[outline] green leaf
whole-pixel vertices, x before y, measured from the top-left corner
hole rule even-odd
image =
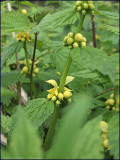
[[[6,5],[7,5],[8,1],[2,1],[4,2],[0,2],[1,3],[1,7],[2,7]],[[15,1],[9,1],[9,3],[15,3]]]
[[[91,70],[92,71],[96,71],[96,70],[101,74],[104,76],[109,76],[109,77],[111,81],[115,81],[115,67],[113,62],[110,57],[111,56],[109,56],[105,53],[99,49],[91,47],[84,47],[80,49],[79,48],[72,51],[73,55],[72,53],[73,56],[72,56],[74,63],[76,62],[77,64],[81,62],[82,62],[83,68],[86,68]],[[81,70],[81,66],[79,64],[77,68],[79,70]]]
[[[119,35],[119,27],[117,27],[109,25],[104,25],[104,28],[118,35]]]
[[[10,129],[10,128],[12,121],[11,117],[3,115],[2,113],[1,115],[1,131],[4,133],[9,133]]]
[[[119,20],[119,13],[118,12],[106,11],[96,11],[96,13],[102,16],[106,16],[105,17],[110,19]]]
[[[8,106],[11,102],[11,100],[14,96],[15,98],[15,93],[8,89],[3,87],[1,87],[1,101],[4,105]]]
[[[22,76],[21,78],[21,73],[16,71],[12,71],[10,72],[2,72],[1,75],[1,85],[5,87],[15,83],[19,81],[20,79],[21,81]]]
[[[83,95],[77,95],[73,103],[71,103],[67,108],[66,106],[66,111],[63,116],[58,129],[56,130],[58,130],[54,139],[53,138],[53,143],[48,152],[46,156],[46,158],[53,159],[67,159],[71,158],[71,154],[73,147],[74,142],[76,138],[76,134],[77,134],[80,128],[82,128],[85,123],[87,119],[88,113],[88,109],[90,104],[90,100],[88,97],[88,96],[81,94]]]
[[[4,48],[4,51],[2,53],[1,62],[1,66],[10,58],[15,54],[19,52],[23,45],[21,45],[23,44],[13,39],[12,41],[7,44]]]
[[[75,143],[74,141],[73,147],[71,151],[71,157],[69,158],[76,159],[102,159],[103,157],[103,155],[101,151],[102,143],[102,139],[100,135],[99,123],[100,123],[101,117],[96,117],[98,118],[95,118],[86,123],[86,124],[83,128],[83,129],[78,132],[76,136],[77,137]]]
[[[40,127],[51,114],[53,113],[54,109],[54,103],[51,101],[46,100],[48,99],[42,98],[36,98],[38,99],[31,100],[27,106],[26,105],[25,110],[27,114],[27,115],[30,119],[33,124],[36,128]]]
[[[115,114],[110,120],[108,124],[109,124],[108,133],[109,143],[110,147],[110,151],[111,155],[114,155],[114,159],[119,159],[119,114]]]
[[[62,27],[61,26],[75,23],[76,19],[77,21],[78,15],[77,17],[75,11],[72,10],[74,9],[64,9],[66,10],[59,11],[53,14],[47,14],[40,22],[37,26],[32,29],[30,33],[34,33],[39,31],[41,32],[47,30],[53,30],[58,27]]]
[[[2,150],[2,158],[5,159],[41,159],[42,157],[41,141],[38,135],[38,134],[32,125],[26,117],[26,115],[23,110],[22,108],[18,108],[16,115],[17,119],[16,123],[16,127],[14,128],[10,143],[9,144],[7,147],[7,150]]]
[[[32,26],[33,28],[33,24],[30,23],[28,18],[27,15],[25,15],[22,13],[18,11],[13,10],[10,12],[6,12],[2,13],[1,18],[2,16],[1,23],[1,29],[2,33],[18,32],[26,30],[31,28]]]
[[[36,7],[34,4],[28,1],[20,1],[21,4],[27,5],[32,7]]]

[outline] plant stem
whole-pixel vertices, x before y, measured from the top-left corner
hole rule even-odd
[[[27,51],[27,49],[26,42],[24,42],[24,47],[23,47],[25,52],[25,56],[28,69],[29,73],[30,71],[30,70],[29,57]]]
[[[111,91],[114,90],[115,90],[115,88],[111,88],[111,89],[105,91],[99,94],[94,96],[94,98],[106,93]]]
[[[80,13],[80,21],[78,25],[77,33],[80,33],[82,29],[85,16],[86,15],[81,15]]]
[[[91,15],[92,24],[92,28],[93,40],[93,45],[95,49],[96,47],[96,43],[95,30],[95,23],[94,19],[95,19],[94,15]]]
[[[35,35],[35,39],[34,48],[33,54],[32,63],[30,75],[30,94],[31,100],[33,98],[33,94],[32,96],[33,90],[33,69],[35,58],[36,49],[37,41],[37,37],[38,33],[36,31]]]
[[[21,10],[20,5],[20,4],[19,0],[17,0],[18,8],[19,12]]]
[[[59,106],[55,106],[54,109],[54,111],[52,119],[47,133],[43,146],[44,150],[47,150],[51,141],[54,130],[54,128],[56,124],[60,108],[60,106],[58,107]],[[70,66],[72,62],[72,57],[71,59],[70,53],[67,60],[67,61],[64,68],[60,82],[59,88],[59,92],[63,92],[64,88],[67,75],[69,71]],[[77,32],[81,32],[85,16],[81,15],[80,21],[78,27]]]
[[[58,116],[60,108],[59,106],[55,106],[54,108],[54,112],[52,118],[49,128],[48,133],[47,131],[47,136],[46,137],[43,145],[43,149],[46,151],[48,149],[53,133],[54,129]]]

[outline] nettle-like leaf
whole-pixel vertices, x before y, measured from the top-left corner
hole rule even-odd
[[[18,11],[13,10],[10,12],[6,12],[2,13],[1,18],[2,16],[1,23],[1,29],[2,33],[18,32],[23,31],[29,29],[33,27],[33,24],[31,24],[27,16],[28,15],[25,15]]]
[[[79,17],[75,15],[77,15],[75,11],[72,10],[74,9],[64,9],[66,10],[55,12],[57,13],[51,14],[47,14],[40,22],[37,26],[32,29],[30,33],[34,33],[39,31],[52,30],[53,30],[58,27],[62,27],[61,26],[75,23],[75,22],[78,18]]]
[[[10,71],[12,72],[2,72],[1,75],[1,85],[5,87],[15,83],[19,81],[19,79],[20,81],[22,77],[20,72],[14,71]]]
[[[28,1],[20,1],[21,4],[27,5],[32,7],[36,7],[34,4]]]
[[[83,65],[83,68],[86,68],[91,70],[92,71],[97,71],[104,76],[108,76],[113,83],[115,80],[115,67],[113,62],[110,57],[111,56],[109,56],[101,50],[100,50],[96,48],[89,47],[85,47],[80,49],[78,48],[73,50],[71,56],[72,54],[72,58],[74,62],[74,63],[78,64],[78,69],[81,70],[81,66],[79,64],[81,61]]]
[[[8,1],[2,1],[4,2],[0,2],[1,3],[1,7],[2,7],[6,5],[7,5]],[[15,3],[15,1],[9,1],[9,3]]]
[[[16,115],[17,119],[16,120],[16,125],[13,131],[11,139],[9,145],[8,145],[6,150],[2,150],[2,159],[41,159],[42,157],[41,141],[39,137],[37,132],[27,118],[27,117],[23,109],[22,108],[18,108]]]
[[[8,116],[6,116],[2,114],[1,115],[1,131],[4,133],[9,133],[11,124],[12,122],[12,118]]]
[[[105,17],[110,19],[119,20],[119,13],[118,12],[106,11],[96,11],[96,14],[98,14]]]
[[[8,89],[4,87],[1,87],[1,100],[2,104],[7,106],[11,103],[11,99],[15,97],[15,93]]]
[[[73,147],[73,145],[76,139],[76,132],[77,134],[81,127],[82,128],[85,123],[87,119],[88,113],[88,109],[90,104],[90,100],[88,97],[88,96],[81,94],[83,95],[77,95],[75,98],[74,102],[69,105],[66,109],[67,110],[62,118],[62,119],[59,126],[58,131],[56,134],[55,138],[53,139],[53,143],[48,152],[46,156],[46,158],[53,159],[67,159],[71,158],[71,154]],[[81,138],[83,138],[82,136]]]
[[[25,110],[27,114],[27,115],[30,119],[33,124],[36,128],[40,127],[51,114],[53,113],[54,109],[54,103],[51,101],[46,100],[48,99],[42,98],[36,98],[38,99],[31,100],[27,106],[26,105]]]
[[[23,44],[19,42],[14,39],[12,41],[7,44],[4,48],[4,51],[2,53],[1,62],[1,66],[10,58],[15,54],[19,52],[23,45],[21,45]]]
[[[119,159],[119,114],[118,113],[114,115],[110,120],[108,124],[109,124],[108,133],[109,143],[110,147],[110,151],[111,155],[114,155],[114,159]]]
[[[109,25],[104,25],[104,28],[118,35],[119,35],[119,27],[117,27]]]

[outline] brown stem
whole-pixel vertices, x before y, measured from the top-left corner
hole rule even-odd
[[[35,60],[35,56],[36,50],[37,40],[38,32],[36,32],[35,35],[35,39],[34,48],[32,62],[31,70],[30,77],[30,94],[31,100],[33,98],[32,94],[33,90],[32,92],[33,88],[33,68]]]
[[[96,47],[96,43],[95,30],[95,16],[93,15],[91,15],[92,24],[92,28],[93,40],[93,45],[95,49]]]
[[[111,91],[115,89],[116,88],[112,88],[99,94],[94,96],[94,98],[106,93]]]
[[[21,105],[21,82],[20,80],[17,84],[17,90],[18,100],[18,104]],[[16,54],[16,63],[17,71],[20,71],[20,66],[18,54]]]
[[[41,57],[47,55],[51,53],[48,52],[46,53],[45,53],[36,58],[34,61],[35,62]]]

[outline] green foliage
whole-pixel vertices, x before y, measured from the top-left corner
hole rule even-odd
[[[31,100],[27,106],[26,105],[25,110],[27,114],[27,115],[30,119],[33,124],[36,128],[40,127],[45,121],[53,112],[54,108],[54,105],[52,101],[49,102],[47,99],[43,98],[39,99],[41,98],[36,98],[38,99]]]
[[[7,88],[1,87],[1,100],[2,104],[8,106],[11,102],[11,100],[14,96],[15,98],[15,93],[8,89]]]
[[[58,128],[58,131],[56,135],[50,150],[49,150],[46,158],[56,159],[60,158],[61,159],[75,159],[92,158],[90,159],[98,158],[102,158],[102,156],[100,152],[101,144],[101,140],[99,128],[99,122],[101,118],[100,117],[95,119],[85,124],[86,120],[87,120],[88,110],[88,109],[90,106],[90,98],[84,95],[77,95],[74,102],[69,106],[68,107],[66,113],[62,119]]]
[[[1,131],[4,133],[9,133],[10,129],[10,124],[11,126],[12,121],[11,117],[3,115],[2,113],[1,116]]]
[[[114,155],[114,159],[119,159],[119,114],[117,113],[118,114],[114,114],[114,115],[110,120],[108,124],[109,124],[108,133],[109,143],[110,147],[110,151],[111,155]]]
[[[1,60],[1,65],[2,65],[10,58],[15,54],[19,52],[23,45],[21,45],[23,44],[19,42],[14,39],[12,41],[7,44],[4,48],[4,52],[3,50]]]
[[[28,1],[20,1],[20,3],[28,6],[35,7],[36,7],[34,4]]]
[[[97,11],[96,13],[107,18],[117,20],[118,22],[119,18],[119,13],[118,12],[104,11]]]
[[[22,76],[21,78],[21,73],[16,71],[11,71],[13,72],[2,72],[1,75],[1,85],[5,87],[6,87],[19,81],[20,79],[21,81]]]
[[[39,24],[32,29],[30,33],[34,33],[39,31],[43,32],[41,31],[50,30],[54,30],[56,28],[61,27],[61,26],[75,23],[75,21],[79,18],[77,17],[76,19],[76,15],[74,11],[72,10],[74,9],[64,9],[66,10],[55,12],[57,13],[52,14],[48,14],[41,20]]]
[[[17,118],[17,124],[13,132],[10,144],[6,147],[8,148],[4,150],[2,150],[2,159],[35,159],[40,159],[42,158],[41,141],[39,138],[38,134],[34,128],[26,117],[25,112],[20,108],[19,107],[16,114]]]
[[[2,3],[1,1],[1,7],[5,6],[5,4],[6,6],[8,2],[7,1],[3,1]],[[9,1],[10,5],[12,3],[15,3],[15,1]]]
[[[119,29],[120,28],[116,27],[110,25],[106,25],[104,26],[105,28],[106,29],[118,35],[119,35]]]
[[[28,19],[27,15],[25,15],[18,11],[13,10],[10,12],[6,12],[2,13],[1,18],[2,16],[1,23],[1,29],[2,33],[6,33],[4,34],[12,32],[17,32],[24,31],[33,27],[33,24],[30,23]]]

